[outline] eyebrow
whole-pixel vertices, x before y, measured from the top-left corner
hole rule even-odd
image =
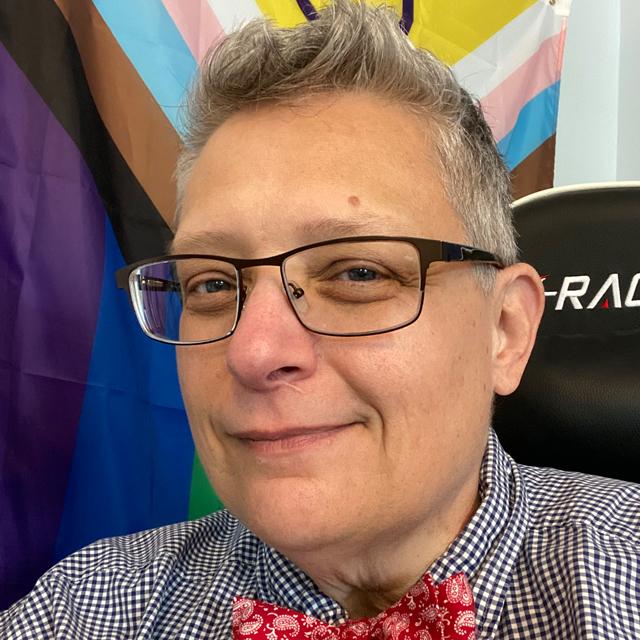
[[[317,220],[312,220],[301,223],[297,230],[300,235],[312,242],[352,235],[379,234],[393,233],[398,232],[397,221],[389,217],[368,211],[362,211],[363,219],[324,218]]]
[[[228,245],[238,241],[237,237],[232,232],[205,229],[192,233],[186,233],[170,241],[167,248],[168,254],[177,253],[196,253],[199,251],[205,253],[210,251],[212,247]]]
[[[407,231],[398,227],[396,219],[367,211],[362,211],[363,219],[323,218],[315,220],[304,221],[296,225],[295,234],[298,239],[300,246],[320,241],[360,235],[395,234],[401,235]],[[236,233],[225,230],[205,229],[191,233],[186,233],[170,242],[167,249],[168,254],[183,253],[210,252],[213,247],[239,247],[248,244]]]

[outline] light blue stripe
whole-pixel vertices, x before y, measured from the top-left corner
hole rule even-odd
[[[497,146],[505,161],[508,168],[512,170],[554,133],[557,127],[559,88],[559,80],[542,91],[528,102],[522,109],[512,130],[499,141]]]
[[[55,548],[55,561],[98,538],[129,533],[187,519],[194,451],[187,420],[178,386],[174,348],[150,340],[140,331],[124,291],[116,290],[113,272],[124,263],[109,221],[105,220],[104,280],[94,345],[77,432],[75,449],[69,475],[64,507]]]
[[[160,0],[93,0],[94,4],[123,50],[165,114],[175,128],[179,131],[178,111],[187,87],[197,68],[197,63],[174,23]]]

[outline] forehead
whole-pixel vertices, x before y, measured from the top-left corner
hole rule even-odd
[[[181,218],[173,249],[182,251],[210,249],[257,253],[284,251],[295,246],[334,237],[372,233],[422,236],[455,241],[465,240],[462,226],[445,197],[431,132],[427,124],[404,108],[368,94],[334,94],[305,99],[291,105],[263,106],[234,115],[211,136],[194,166],[186,187]]]

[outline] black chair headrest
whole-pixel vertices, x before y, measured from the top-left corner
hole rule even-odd
[[[525,198],[514,204],[515,221],[523,260],[532,264],[544,279],[546,306],[536,345],[519,389],[510,397],[497,399],[494,425],[506,449],[520,462],[579,471],[640,482],[640,182],[553,189]]]

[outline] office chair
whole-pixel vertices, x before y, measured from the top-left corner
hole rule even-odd
[[[516,201],[513,207],[522,260],[531,263],[544,280],[546,305],[536,344],[519,389],[513,395],[496,400],[494,426],[505,448],[519,463],[546,466],[640,482],[640,182],[585,185],[549,189]]]

